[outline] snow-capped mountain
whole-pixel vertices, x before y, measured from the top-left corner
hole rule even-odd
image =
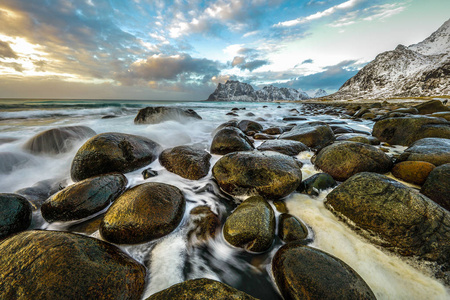
[[[355,76],[351,78],[340,88],[338,92],[327,97],[333,99],[356,99],[367,98],[365,99],[400,97],[412,97],[429,96],[450,95],[450,18],[437,31],[420,43],[408,46],[398,45],[395,50],[382,53],[358,72]]]
[[[219,83],[215,91],[208,97],[207,101],[235,101],[258,102],[284,100],[301,100],[308,99],[311,97],[299,88],[298,90],[291,88],[280,88],[270,85],[264,87],[260,90],[255,91],[251,85],[237,81],[229,80],[225,84]]]
[[[327,96],[328,94],[325,90],[321,89],[319,89],[313,94],[312,98],[317,98]]]

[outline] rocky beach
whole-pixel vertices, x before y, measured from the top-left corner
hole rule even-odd
[[[197,102],[159,103],[104,101],[3,101],[0,113],[0,299],[9,299],[294,299],[448,299],[450,295],[450,111],[446,98],[374,101],[322,101],[248,103],[238,102]]]

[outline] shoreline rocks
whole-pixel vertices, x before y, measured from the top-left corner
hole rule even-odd
[[[206,151],[187,146],[180,146],[165,150],[159,155],[159,160],[162,166],[166,168],[167,170],[187,179],[197,180],[206,176],[209,172],[211,155]]]
[[[32,207],[28,200],[20,195],[16,194],[0,193],[0,240],[10,235],[27,229],[31,225],[32,217]]]
[[[194,110],[190,109],[183,109],[174,107],[161,106],[157,107],[147,107],[140,110],[134,120],[134,124],[155,124],[170,120],[178,121],[183,123],[193,119],[198,120],[202,119]]]

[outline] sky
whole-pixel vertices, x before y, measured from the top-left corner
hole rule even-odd
[[[257,89],[270,84],[280,87],[290,87],[312,93],[320,87],[330,93],[337,91],[341,85],[381,52],[392,50],[399,44],[408,45],[420,42],[440,27],[450,16],[450,0],[315,0],[293,1],[271,0],[224,1],[176,0],[172,1],[150,0],[0,0],[0,98],[114,99],[147,100],[205,100],[219,84],[233,79],[251,84]]]

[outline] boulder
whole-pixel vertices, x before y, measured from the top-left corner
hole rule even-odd
[[[78,150],[72,162],[71,171],[71,176],[74,181],[79,181],[90,177],[113,172],[124,173],[136,170],[149,164],[155,160],[161,151],[160,145],[153,141],[144,137],[121,133],[102,133],[91,138]]]
[[[185,208],[185,200],[183,195],[179,189],[173,186],[162,183],[151,182],[136,186],[126,191],[120,196],[116,200],[107,211],[100,225],[100,232],[103,238],[111,242],[121,244],[134,244],[146,242],[159,238],[168,234],[174,230],[182,220]]]
[[[202,119],[194,110],[190,109],[183,109],[175,107],[160,106],[158,107],[147,107],[140,110],[134,120],[134,124],[155,124],[160,123],[166,121],[172,120],[184,123],[190,120],[197,120]]]
[[[446,106],[439,100],[432,100],[413,106],[418,110],[419,114],[429,114],[437,112],[441,112],[450,111],[450,108]]]
[[[262,133],[256,133],[253,135],[253,139],[258,140],[272,140],[276,139],[276,136],[274,136]]]
[[[31,225],[32,217],[32,208],[30,203],[24,197],[14,194],[0,193],[0,240],[10,235],[27,229]]]
[[[379,145],[380,141],[375,137],[357,133],[345,133],[347,134],[342,134],[336,137],[336,141],[350,141],[363,143],[373,145]]]
[[[219,130],[215,135],[212,141],[210,151],[214,154],[218,154],[223,155],[234,152],[239,151],[249,151],[254,149],[253,143],[249,139],[240,129],[232,127],[226,127]]]
[[[212,173],[218,184],[223,191],[234,196],[253,195],[259,195],[269,199],[278,199],[287,196],[297,188],[301,181],[302,175],[299,162],[292,157],[271,151],[259,152],[255,150],[250,152],[236,152],[225,155],[217,161],[212,170]]]
[[[284,213],[279,216],[278,231],[278,235],[282,241],[286,243],[304,240],[308,235],[308,230],[306,226],[299,220],[295,217],[287,213]]]
[[[89,178],[74,184],[60,191],[48,199],[42,204],[41,211],[42,215],[47,222],[62,221],[69,221],[82,219],[90,216],[104,209],[111,203],[124,191],[128,181],[122,174],[108,174]]]
[[[47,130],[36,135],[31,138],[25,143],[23,147],[27,151],[34,154],[57,154],[66,152],[72,149],[75,142],[83,140],[91,137],[95,135],[95,131],[88,127],[84,126],[70,126],[68,127],[63,127]]]
[[[14,192],[24,197],[32,204],[33,210],[39,209],[44,201],[54,194],[63,189],[67,186],[67,179],[59,179],[56,178],[52,179],[48,179],[37,182],[33,186],[20,189]]]
[[[422,259],[436,262],[442,265],[444,272],[450,270],[450,212],[444,209],[426,197],[396,181],[380,174],[363,172],[355,175],[329,193],[325,202],[326,207],[359,233],[371,241],[388,249],[405,256],[415,256]],[[450,274],[446,274],[448,280]]]
[[[223,283],[211,279],[203,278],[198,279],[192,279],[172,286],[164,290],[154,294],[147,298],[146,300],[156,300],[179,299],[190,299],[194,300],[211,299],[243,300],[255,300],[257,299],[241,291],[235,289]]]
[[[435,168],[436,169],[432,170],[424,183],[420,192],[431,199],[438,204],[450,212],[450,163],[447,163]]]
[[[249,120],[241,120],[237,125],[237,126],[240,130],[246,134],[253,131],[254,132],[259,132],[263,130],[263,126],[257,122]]]
[[[448,121],[450,121],[450,111],[446,112],[437,112],[430,115],[429,116],[438,118],[442,118]]]
[[[144,267],[113,245],[90,237],[65,232],[49,231],[26,231],[9,238],[0,243],[0,278],[0,299],[80,299],[80,297],[84,299],[139,299],[144,289],[146,272]]]
[[[223,228],[223,233],[225,240],[233,246],[242,248],[252,252],[263,252],[269,249],[272,245],[275,234],[275,216],[271,207],[264,198],[258,196],[254,196],[247,199],[239,205],[227,219]]]
[[[276,135],[281,134],[285,131],[280,127],[272,127],[268,128],[264,130],[263,129],[263,133],[271,135]]]
[[[314,162],[315,166],[329,174],[336,180],[343,181],[355,174],[361,172],[370,172],[385,173],[390,171],[393,165],[391,159],[384,152],[373,146],[361,143],[344,141],[333,144],[322,149],[318,154]]]
[[[170,149],[166,149],[160,154],[159,158],[160,164],[169,171],[187,179],[197,180],[207,175],[209,171],[211,155],[207,152],[203,150],[188,146],[180,146]]]
[[[377,121],[374,125],[372,135],[376,137],[381,141],[386,142],[392,145],[401,145],[408,146],[418,140],[431,137],[440,138],[450,138],[450,122],[447,121],[441,118],[436,118],[424,116],[407,116],[409,117],[388,118]]]
[[[448,163],[450,163],[450,139],[438,138],[424,138],[413,143],[398,157],[397,161],[423,161],[431,163],[437,166]]]
[[[290,131],[286,132],[279,136],[279,139],[295,140],[304,143],[306,146],[314,148],[320,148],[335,140],[335,136],[330,126],[324,123],[320,124],[311,124],[307,123],[295,127]]]
[[[362,278],[349,266],[339,259],[318,249],[313,248],[295,243],[289,243],[280,248],[276,253],[272,261],[272,269],[275,281],[284,299],[376,299],[374,294]]]
[[[319,195],[320,191],[335,187],[337,184],[335,180],[334,180],[332,176],[326,173],[317,173],[308,178],[301,182],[301,183],[297,189],[298,192],[303,193],[310,195],[315,196]]]
[[[430,172],[435,168],[435,165],[427,162],[419,161],[405,161],[399,163],[395,165],[391,171],[394,176],[406,182],[415,184],[422,185],[425,181]]]
[[[300,142],[292,140],[282,140],[279,139],[275,140],[269,140],[262,143],[257,149],[257,150],[262,151],[273,151],[281,153],[287,155],[291,156],[295,156],[304,151],[308,151],[309,149],[306,145]]]

